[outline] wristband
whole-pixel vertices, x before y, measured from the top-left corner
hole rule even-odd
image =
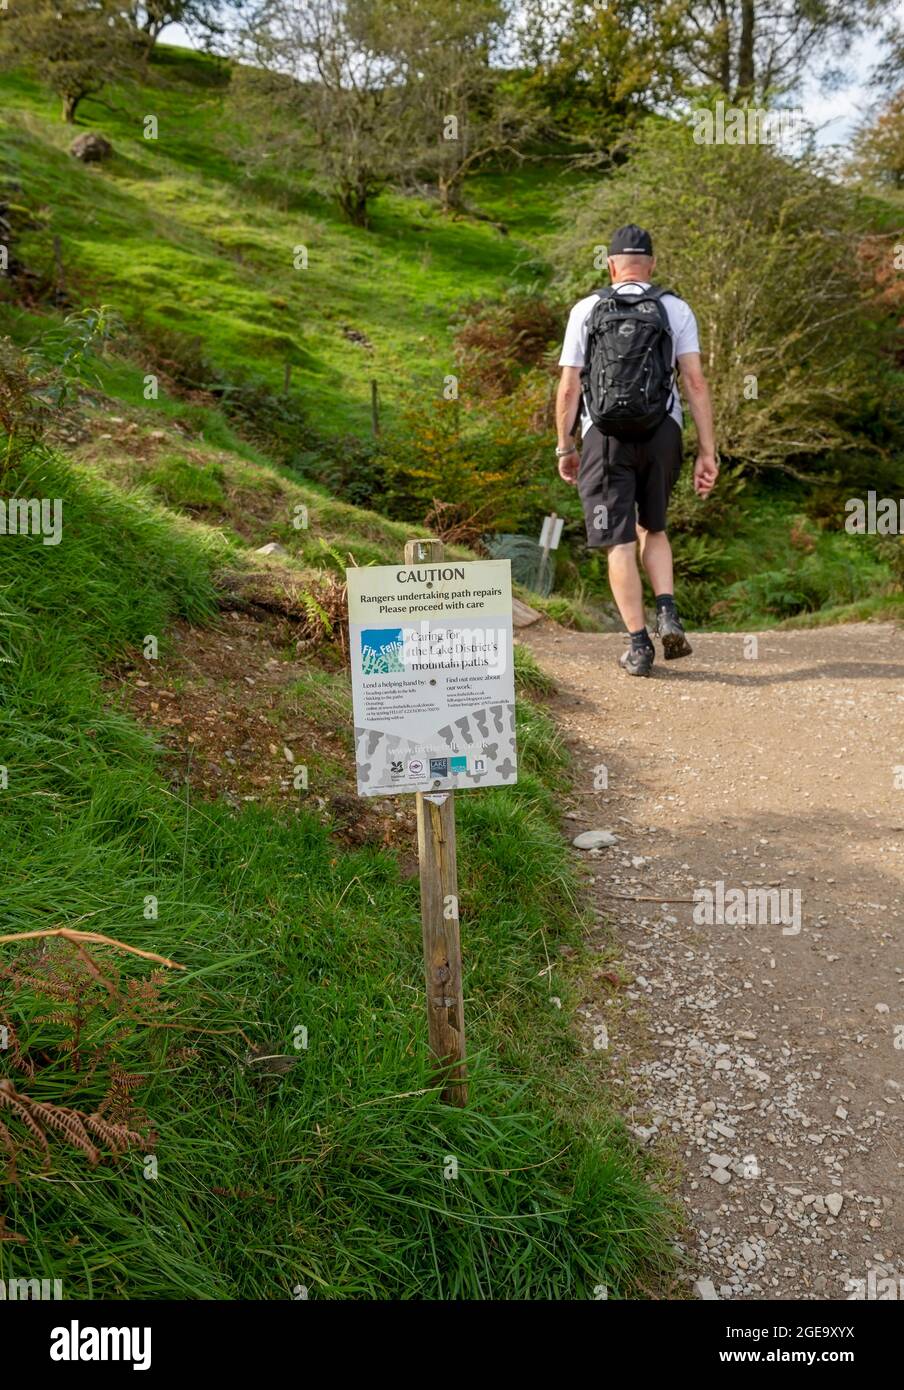
[[[578,452],[576,446],[572,444],[573,445],[563,448],[556,447],[556,455],[558,459]]]

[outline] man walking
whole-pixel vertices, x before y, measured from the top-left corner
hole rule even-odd
[[[645,624],[642,585],[636,558],[638,540],[641,562],[654,590],[657,615],[656,629],[667,660],[692,654],[675,605],[671,548],[666,533],[666,509],[682,465],[682,407],[676,384],[676,367],[696,426],[699,448],[694,469],[694,488],[700,498],[709,494],[717,478],[711,399],[702,368],[696,320],[690,307],[672,292],[652,286],[655,259],[650,234],[632,223],[617,230],[609,244],[608,267],[612,286],[581,299],[571,310],[559,363],[562,370],[556,404],[558,473],[568,482],[578,484],[590,547],[607,549],[610,586],[631,641],[619,664],[631,675],[650,676],[656,652]],[[580,411],[582,443],[579,456],[573,437]]]

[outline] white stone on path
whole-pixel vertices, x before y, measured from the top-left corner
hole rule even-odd
[[[618,837],[609,831],[599,830],[591,830],[582,833],[573,839],[572,843],[574,847],[584,850],[588,850],[611,847],[618,843]]]

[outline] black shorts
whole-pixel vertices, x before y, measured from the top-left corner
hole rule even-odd
[[[583,506],[589,547],[606,548],[636,540],[636,524],[649,531],[665,531],[668,501],[680,472],[682,460],[682,431],[674,418],[668,414],[648,440],[630,443],[603,434],[592,425],[582,441],[578,488]]]

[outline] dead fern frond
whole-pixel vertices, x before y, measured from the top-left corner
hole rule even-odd
[[[44,1166],[49,1168],[51,1157],[47,1133],[52,1132],[60,1136],[86,1156],[91,1166],[95,1166],[101,1157],[101,1152],[91,1139],[89,1131],[94,1134],[117,1155],[125,1152],[130,1144],[145,1142],[142,1135],[124,1125],[107,1120],[97,1114],[87,1115],[72,1108],[34,1100],[16,1091],[10,1081],[0,1081],[0,1107],[6,1108],[23,1123],[44,1154]],[[12,1159],[21,1147],[16,1145],[9,1130],[3,1127],[12,1147]]]
[[[95,1114],[97,1121],[108,1121],[115,1125],[120,1126],[136,1119],[132,1092],[145,1082],[145,1077],[135,1073],[130,1073],[113,1061],[111,1068],[108,1089]]]
[[[22,1072],[30,1078],[34,1076],[35,1070],[34,1063],[22,1049],[20,1040],[14,1025],[6,1015],[0,1013],[0,1047],[15,1069]]]
[[[61,937],[66,940],[78,943],[88,943],[112,946],[148,960],[152,960],[169,968],[182,970],[186,967],[156,953],[141,949],[100,933],[78,931],[60,926],[59,928],[34,930],[26,932],[0,935],[0,945],[34,939]]]
[[[85,1154],[91,1166],[95,1166],[100,1157],[100,1151],[93,1143],[84,1126],[79,1112],[65,1107],[37,1102],[32,1102],[34,1114],[36,1112],[40,1123],[64,1137],[75,1147]]]
[[[146,1143],[145,1137],[123,1124],[104,1119],[98,1114],[84,1116],[85,1125],[117,1155],[125,1153],[131,1143]]]
[[[45,1166],[49,1165],[50,1159],[49,1145],[43,1130],[31,1113],[31,1103],[24,1097],[18,1095],[10,1080],[0,1081],[0,1108],[9,1109],[25,1126],[45,1156]]]
[[[97,933],[58,928],[0,936],[0,943],[22,944],[14,959],[0,964],[0,1064],[8,1059],[16,1069],[33,1079],[38,1072],[54,1088],[50,1093],[65,1102],[76,1099],[91,1087],[92,1114],[54,1099],[37,1099],[18,1090],[10,1079],[0,1079],[0,1175],[15,1181],[19,1155],[36,1151],[46,1170],[52,1162],[51,1140],[61,1141],[95,1166],[105,1151],[117,1157],[134,1144],[150,1144],[150,1123],[136,1105],[135,1094],[146,1078],[123,1064],[118,1054],[134,1055],[136,1038],[148,1039],[155,1029],[180,1027],[160,1018],[176,1004],[162,997],[166,969],[185,969],[162,956]],[[99,945],[122,949],[158,966],[144,979],[128,979],[105,963],[102,971],[88,948]],[[37,998],[28,1013],[29,1027],[38,1029],[30,1058],[6,1015],[9,990]]]
[[[16,1158],[18,1150],[12,1135],[6,1125],[0,1120],[0,1143],[9,1156],[6,1176],[8,1181],[16,1182]],[[2,1222],[2,1216],[0,1216],[0,1222]]]

